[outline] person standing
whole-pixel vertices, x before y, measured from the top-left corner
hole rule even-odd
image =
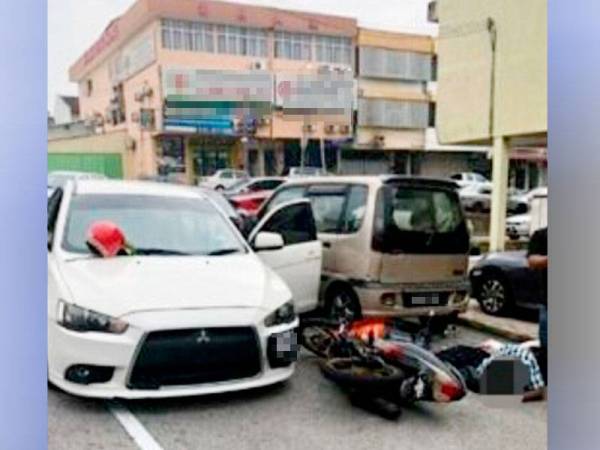
[[[548,331],[547,318],[547,284],[548,262],[548,243],[547,236],[548,228],[544,227],[535,231],[530,240],[527,254],[529,267],[537,273],[540,287],[540,303],[539,328],[540,350],[539,361],[538,361],[546,386],[548,385],[547,366]],[[524,401],[539,400],[545,398],[546,392],[546,387],[542,389],[526,393],[523,399]]]

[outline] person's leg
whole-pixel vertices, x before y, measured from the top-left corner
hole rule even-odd
[[[547,306],[542,306],[540,310],[539,328],[540,348],[540,355],[538,363],[545,383],[548,384],[547,365],[548,334],[547,313]]]

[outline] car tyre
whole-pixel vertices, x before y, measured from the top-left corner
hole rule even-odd
[[[221,185],[218,185],[215,187],[215,191],[220,192],[224,191],[225,187]]]
[[[483,275],[482,279],[477,288],[476,297],[483,312],[490,315],[499,316],[505,315],[510,309],[512,305],[512,295],[505,279],[501,274],[495,273],[488,273]]]
[[[362,315],[361,307],[357,296],[352,288],[343,284],[336,284],[328,289],[325,304],[325,314],[332,319],[337,320],[344,318],[351,320],[361,319]]]
[[[472,209],[474,212],[479,213],[483,213],[485,210],[484,206],[481,202],[477,202],[473,205]]]

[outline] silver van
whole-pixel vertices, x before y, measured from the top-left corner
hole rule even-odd
[[[323,246],[322,282],[320,288],[320,306],[332,317],[350,313],[355,317],[366,316],[402,316],[425,317],[433,312],[437,315],[447,316],[466,309],[468,301],[468,273],[469,233],[457,192],[457,186],[453,181],[399,176],[337,176],[293,179],[278,188],[257,213],[259,219],[277,205],[290,200],[304,197],[310,199],[316,223],[318,236]]]

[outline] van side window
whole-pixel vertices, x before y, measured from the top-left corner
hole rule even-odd
[[[339,233],[342,229],[343,216],[348,190],[348,185],[314,185],[309,188],[307,195],[311,202],[317,228],[318,232],[325,233]]]
[[[348,193],[347,202],[344,214],[341,230],[342,233],[353,233],[359,230],[363,221],[365,213],[367,200],[367,187],[355,185],[350,188]]]

